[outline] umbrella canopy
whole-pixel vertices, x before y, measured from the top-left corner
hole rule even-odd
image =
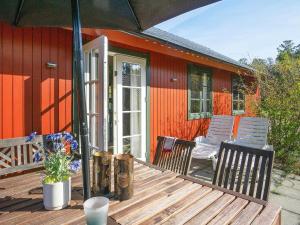
[[[220,0],[79,0],[80,8],[81,26],[87,28],[100,28],[119,29],[131,31],[135,31],[144,30],[153,26],[161,22],[191,10],[200,7],[219,1]],[[71,0],[0,0],[0,20],[5,21],[20,26],[40,26],[63,27],[72,27],[71,4]]]
[[[88,139],[87,112],[85,98],[85,91],[83,71],[83,58],[82,47],[81,26],[88,28],[100,28],[119,29],[129,31],[140,31],[178,15],[193,9],[215,2],[220,0],[25,0],[0,0],[0,21],[5,21],[17,26],[21,26],[64,27],[73,27],[73,75],[76,79],[76,92],[77,96],[80,133],[80,139],[82,155],[82,166],[84,193],[84,200],[90,198],[89,161],[90,157]]]

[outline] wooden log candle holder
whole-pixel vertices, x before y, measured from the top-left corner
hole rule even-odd
[[[115,197],[121,201],[129,199],[133,196],[133,176],[134,158],[132,155],[128,154],[120,154],[115,156],[114,161],[114,181]]]
[[[92,188],[94,196],[105,195],[109,195],[111,192],[111,180],[112,154],[110,153],[105,151],[101,151],[101,152],[98,151],[93,154],[93,184]]]

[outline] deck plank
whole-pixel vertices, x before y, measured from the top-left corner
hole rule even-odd
[[[142,200],[137,201],[133,204],[116,213],[112,214],[111,217],[118,221],[122,218],[127,216],[130,214],[135,214],[139,213],[140,210],[147,207],[151,204],[155,204],[160,201],[167,198],[167,197],[175,194],[182,189],[192,185],[192,182],[183,181],[181,182],[169,187],[168,188]]]
[[[151,169],[153,170],[150,170],[142,174],[138,175],[134,175],[134,180],[137,181],[142,181],[148,179],[149,179],[154,176],[162,173],[162,171],[155,170]]]
[[[167,225],[181,225],[186,223],[204,209],[223,195],[223,192],[216,190],[214,190],[199,200],[195,202],[190,206],[179,213],[171,217],[165,222],[162,224]]]
[[[208,223],[208,225],[222,225],[229,224],[234,218],[248,203],[248,201],[244,199],[238,198],[237,198],[228,206],[217,215],[213,220]]]
[[[255,219],[251,225],[258,225],[262,224],[267,225],[271,225],[275,223],[276,222],[275,219],[278,218],[279,213],[280,215],[281,207],[279,206],[274,204],[269,204],[262,210],[261,214],[257,217]]]
[[[65,215],[69,213],[74,210],[74,207],[76,209],[78,202],[72,200],[70,206],[62,210],[56,211],[48,211],[44,209],[40,211],[33,212],[31,216],[27,217],[25,221],[23,217],[23,220],[18,222],[17,224],[22,225],[30,224],[31,225],[36,225],[45,224],[56,218],[62,217],[66,219],[67,222],[67,218]]]
[[[189,195],[188,197],[181,200],[176,203],[165,209],[160,212],[142,223],[140,224],[143,225],[150,225],[164,222],[165,221],[171,216],[172,216],[180,212],[191,205],[196,201],[201,198],[207,194],[212,191],[212,189],[207,187],[203,187]]]
[[[42,201],[37,204],[35,204],[28,207],[26,207],[26,209],[14,211],[9,213],[5,215],[1,215],[0,218],[0,224],[13,225],[18,224],[18,221],[20,221],[24,219],[25,217],[29,215],[32,216],[31,214],[36,211],[41,210],[44,208]]]
[[[176,179],[173,179],[155,186],[155,189],[146,189],[145,191],[141,192],[138,194],[134,195],[131,199],[119,202],[113,205],[110,205],[109,210],[109,215],[111,215],[124,209],[134,204],[139,201],[141,201],[149,197],[154,195],[159,192],[163,191],[179,183],[183,182],[183,179],[178,178],[174,178]]]
[[[145,208],[141,209],[137,209],[134,214],[131,214],[116,221],[120,223],[125,225],[128,224],[132,225],[139,224],[149,218],[168,207],[186,197],[192,193],[200,188],[199,185],[195,184],[190,184],[179,190],[174,193],[174,194],[162,199],[156,201],[151,204],[150,204]]]
[[[206,224],[210,221],[221,211],[231,203],[235,198],[234,196],[228,194],[224,194],[224,195],[214,202],[208,207],[204,210],[198,214],[186,223],[186,225],[202,225]]]
[[[251,223],[259,213],[262,210],[263,206],[253,202],[250,202],[245,209],[242,210],[233,221],[232,224],[233,225],[250,225]]]
[[[150,181],[145,182],[141,183],[138,184],[134,186],[134,193],[139,193],[143,191],[147,188],[155,186],[160,183],[165,182],[172,179],[176,178],[177,175],[175,173],[168,171],[164,172],[163,173],[156,176]]]

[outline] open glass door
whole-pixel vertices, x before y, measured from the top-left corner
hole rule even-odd
[[[84,56],[85,87],[86,95],[89,135],[90,146],[92,150],[103,150],[107,151],[108,147],[107,132],[107,125],[108,118],[107,108],[108,110],[107,102],[108,96],[107,98],[108,89],[107,91],[108,83],[108,70],[107,66],[108,54],[108,42],[106,36],[101,36],[89,42],[83,46]]]
[[[115,60],[116,64],[115,64],[117,73],[116,82],[116,97],[117,105],[116,103],[117,129],[117,151],[120,153],[129,152],[139,159],[145,160],[146,148],[146,59],[125,55],[116,55]]]

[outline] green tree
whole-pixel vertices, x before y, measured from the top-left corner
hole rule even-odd
[[[278,54],[276,59],[279,61],[285,60],[283,59],[288,56],[290,57],[297,58],[300,56],[300,44],[296,46],[292,40],[285,40],[287,41],[283,41],[283,43],[277,48]]]
[[[259,101],[253,102],[258,115],[269,118],[271,127],[269,134],[269,143],[273,145],[276,153],[276,159],[285,171],[299,173],[300,171],[300,116],[300,62],[299,45],[296,47],[292,41],[284,41],[278,48],[278,55],[275,62],[269,60],[259,59],[254,59],[250,65],[255,69],[254,75],[256,78],[255,86],[258,86],[261,94],[261,97]]]
[[[245,65],[248,65],[248,59],[246,58],[242,58],[238,60],[240,61],[239,62]]]

